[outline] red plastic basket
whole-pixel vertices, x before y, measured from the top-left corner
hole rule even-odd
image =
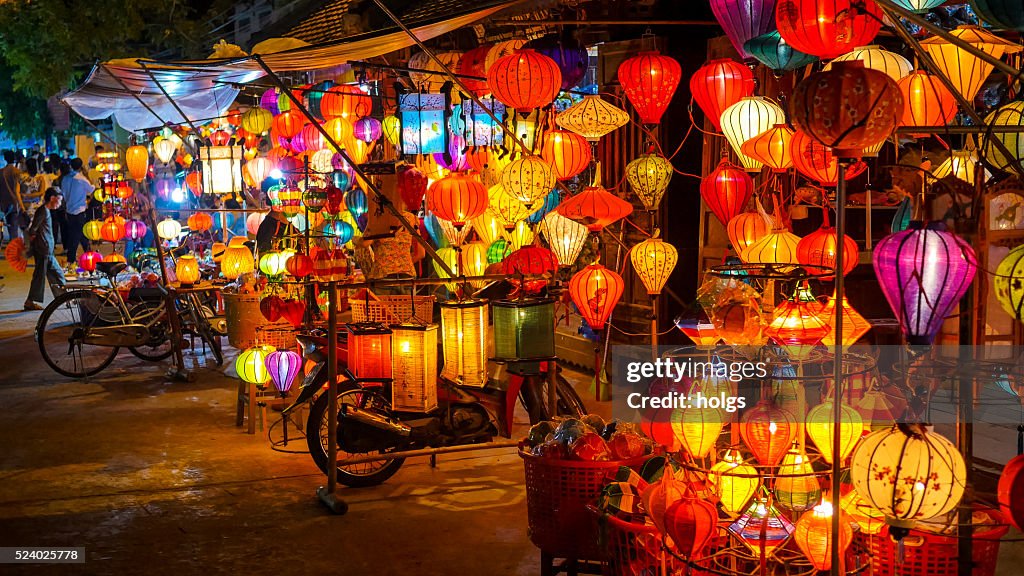
[[[897,554],[897,543],[889,536],[888,527],[884,527],[876,536],[858,534],[866,548],[870,551],[872,576],[956,576],[958,568],[958,541],[956,537],[940,535],[924,531],[912,530],[903,540],[904,549],[901,563]],[[1000,544],[999,539],[1006,535],[1009,528],[1003,515],[998,510],[984,509],[996,521],[993,525],[976,527],[973,536],[973,576],[994,576]]]
[[[519,453],[524,462],[528,515],[529,536],[534,545],[552,557],[582,560],[602,560],[605,555],[598,543],[597,517],[586,508],[595,501],[606,483],[606,478],[614,473],[622,466],[628,466],[637,470],[650,456],[624,461],[609,461],[597,462],[558,460],[535,456],[520,449]]]
[[[607,545],[604,576],[635,576],[639,574],[661,574],[662,565],[673,566],[673,561],[662,548],[662,535],[655,526],[628,522],[610,515],[606,515],[599,518],[598,522],[606,527],[605,533]]]

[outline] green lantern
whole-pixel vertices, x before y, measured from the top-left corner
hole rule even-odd
[[[492,303],[495,340],[495,356],[499,359],[508,360],[549,358],[555,355],[554,332],[554,299],[531,299],[519,301],[496,301]]]
[[[498,238],[488,249],[486,255],[488,264],[494,264],[503,261],[507,256],[511,254],[511,247],[505,239]]]

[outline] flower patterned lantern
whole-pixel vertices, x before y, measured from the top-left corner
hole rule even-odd
[[[709,174],[701,181],[700,188],[701,195],[708,207],[724,226],[744,210],[754,190],[754,183],[751,177],[734,165],[723,159],[716,169]]]
[[[920,43],[943,74],[950,80],[956,90],[968,101],[973,100],[992,71],[993,65],[938,36],[931,36]],[[1014,54],[1024,49],[1019,45],[1008,41],[978,26],[963,25],[948,33],[961,40],[997,59],[1007,54]]]
[[[652,153],[642,155],[628,163],[626,167],[626,177],[632,191],[641,201],[646,209],[652,211],[657,209],[668,187],[675,169],[668,160],[659,154]]]
[[[625,111],[605,101],[599,95],[586,95],[583,99],[556,116],[556,125],[584,137],[589,141],[596,142],[603,136],[623,126],[629,122],[629,116]]]
[[[561,71],[555,61],[548,57],[529,49],[521,49],[510,55],[497,59],[487,72],[488,85],[495,98],[504,104],[521,112],[528,112],[535,108],[542,108],[548,105],[554,100],[561,88],[562,77]]]
[[[543,220],[542,232],[550,248],[555,254],[560,266],[572,266],[581,252],[589,236],[589,231],[587,227],[560,214],[557,210],[549,213]]]
[[[663,241],[656,236],[645,240],[632,248],[630,252],[631,263],[635,271],[647,289],[649,295],[654,296],[659,295],[661,291],[675,267],[678,260],[678,253],[675,247]]]
[[[517,223],[531,214],[534,209],[531,205],[525,204],[499,184],[491,187],[488,191],[488,209],[505,230],[511,230],[515,228]]]
[[[625,285],[623,279],[615,272],[597,263],[587,266],[578,272],[569,281],[569,291],[572,301],[591,329],[597,331],[603,329],[606,322],[622,295]]]
[[[426,72],[410,71],[409,76],[415,86],[423,92],[440,92],[444,84],[447,80],[447,76],[443,72],[443,67],[453,72],[458,71],[463,53],[454,51],[441,51],[435,53],[436,61],[425,52],[421,51],[411,55],[407,65],[411,69],[431,71],[435,73]]]
[[[752,96],[743,98],[723,111],[721,118],[721,128],[732,149],[737,155],[741,163],[746,170],[756,172],[761,170],[762,163],[742,153],[742,147],[744,143],[770,129],[776,125],[785,123],[785,113],[781,107],[771,101],[759,96]]]
[[[724,511],[731,516],[739,514],[744,508],[757,491],[760,485],[760,476],[757,470],[752,466],[743,462],[742,456],[738,450],[728,449],[721,460],[713,465],[708,474],[708,482],[714,486]]]
[[[618,68],[617,75],[627,98],[640,116],[641,122],[645,124],[658,124],[677,88],[681,78],[681,68],[678,62],[670,57],[664,56],[655,51],[641,53],[622,62]]]
[[[555,186],[558,181],[550,163],[538,156],[525,156],[509,163],[501,172],[500,182],[505,191],[522,202],[527,203],[532,203],[547,196]]]
[[[745,413],[740,422],[739,429],[741,437],[759,463],[765,466],[776,466],[790,447],[797,433],[797,424],[793,416],[788,412],[765,401],[761,401]]]
[[[872,0],[857,2],[850,0],[779,0],[776,9],[776,22],[780,35],[796,50],[823,58],[834,58],[851,50],[856,47],[870,44],[881,28],[883,12]]]
[[[743,98],[752,96],[755,88],[753,74],[749,67],[729,59],[715,59],[700,68],[690,78],[690,90],[694,99],[707,118],[717,130],[721,130],[721,116],[723,111]]]

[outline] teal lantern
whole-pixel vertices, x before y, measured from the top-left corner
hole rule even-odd
[[[345,193],[344,198],[345,205],[353,217],[357,219],[366,214],[368,207],[368,202],[367,197],[364,191],[357,187],[352,189]]]
[[[326,120],[321,111],[321,101],[324,93],[336,84],[330,80],[326,80],[313,85],[306,95],[307,104],[309,112],[313,115],[316,120],[323,122]]]
[[[559,189],[555,188],[545,197],[542,207],[529,215],[526,220],[531,224],[537,224],[541,222],[546,215],[557,207],[562,198]]]
[[[554,300],[548,299],[528,299],[516,301],[492,301],[495,342],[495,357],[501,360],[544,359],[555,355],[554,333],[555,329]]]
[[[748,40],[743,47],[756,59],[772,70],[776,75],[780,75],[784,72],[801,68],[816,61],[817,57],[801,52],[791,47],[781,36],[779,32],[776,30]]]
[[[1012,29],[1024,32],[1024,5],[1018,0],[971,0],[970,5],[983,20],[997,27]]]
[[[488,264],[493,264],[502,262],[512,251],[511,246],[505,239],[499,238],[488,248],[486,255]]]

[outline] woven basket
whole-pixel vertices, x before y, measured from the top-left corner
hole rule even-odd
[[[256,328],[256,339],[260,344],[269,345],[279,350],[292,349],[297,349],[296,337],[296,331],[291,324],[286,322],[284,327],[276,324],[265,326],[260,326]]]
[[[262,296],[251,294],[233,294],[223,293],[228,340],[231,346],[242,351],[251,347],[260,341],[257,332],[257,328],[284,328],[293,331],[292,327],[287,321],[269,322],[262,314],[259,307]]]
[[[352,321],[357,323],[362,322],[371,322],[389,324],[396,324],[410,321],[414,316],[422,322],[431,322],[433,315],[433,309],[435,301],[433,296],[420,296],[412,297],[404,295],[387,295],[377,296],[371,294],[369,298],[350,297],[349,301],[352,311]]]

